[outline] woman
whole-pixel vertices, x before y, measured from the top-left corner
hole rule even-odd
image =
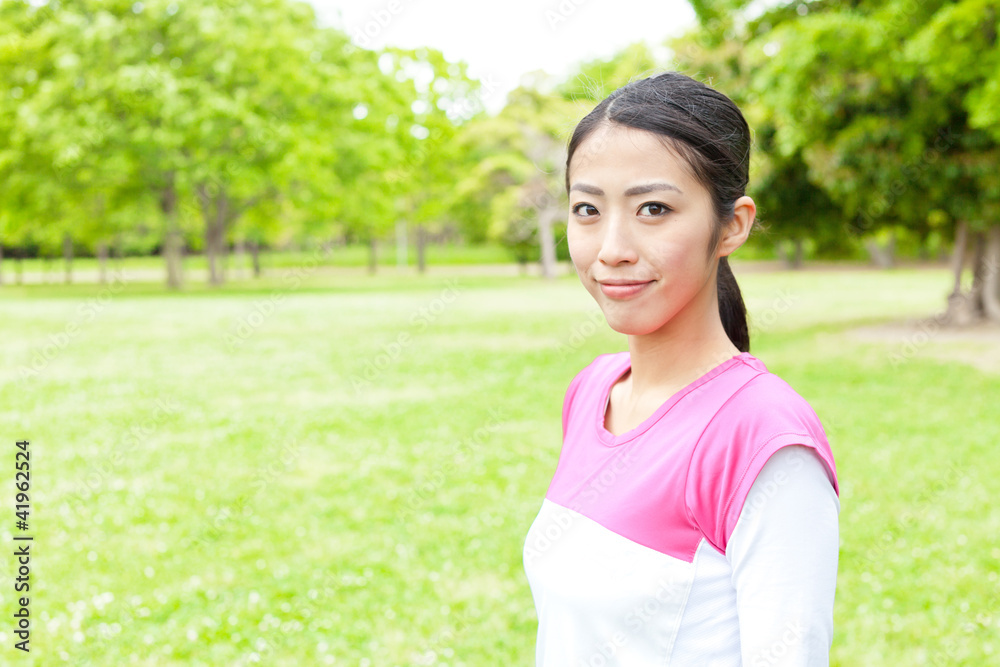
[[[611,94],[578,124],[569,143],[565,178],[570,210],[567,233],[571,257],[580,278],[613,329],[628,336],[628,352],[600,354],[570,381],[562,409],[563,444],[555,474],[524,544],[524,564],[538,615],[536,665],[695,666],[828,665],[838,557],[839,492],[833,457],[820,422],[808,403],[750,353],[745,306],[726,258],[745,241],[755,220],[755,202],[746,195],[751,137],[741,112],[726,96],[684,75],[668,72],[628,84]]]

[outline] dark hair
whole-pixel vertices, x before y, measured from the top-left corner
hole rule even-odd
[[[704,84],[677,72],[666,72],[632,82],[614,91],[579,122],[569,141],[566,165],[566,189],[569,193],[569,165],[576,148],[599,126],[610,123],[651,132],[664,138],[666,145],[685,160],[696,178],[711,194],[716,218],[709,247],[710,256],[716,249],[726,224],[733,217],[735,200],[744,195],[748,180],[751,139],[748,125],[739,108],[725,95]],[[749,335],[745,307],[740,290],[726,257],[719,259],[717,275],[719,312],[726,334],[741,352],[749,352]]]

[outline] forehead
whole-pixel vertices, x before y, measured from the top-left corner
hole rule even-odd
[[[615,124],[606,123],[599,126],[579,144],[569,165],[569,183],[594,179],[628,182],[658,178],[669,179],[686,192],[700,187],[687,160],[671,147],[669,138],[652,132]]]

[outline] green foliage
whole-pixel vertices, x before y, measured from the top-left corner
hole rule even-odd
[[[381,165],[387,175],[388,187],[383,194],[396,203],[391,221],[400,218],[410,223],[432,226],[439,226],[449,215],[448,206],[457,181],[469,166],[468,157],[462,154],[456,136],[464,124],[483,116],[479,83],[468,76],[466,64],[448,62],[441,52],[430,48],[406,49],[389,48],[379,58],[380,66],[387,72],[398,72],[410,97],[407,108],[398,107],[393,110],[394,117],[399,118],[398,131],[393,137],[400,152],[399,159]]]
[[[0,97],[0,237],[8,246],[32,238],[45,247],[58,249],[66,232],[91,247],[133,231],[138,211],[159,210],[158,234],[179,230],[193,247],[200,228],[218,244],[237,238],[276,243],[300,236],[326,237],[349,230],[361,236],[381,236],[402,214],[422,223],[440,220],[445,192],[456,176],[452,137],[466,115],[477,84],[466,77],[464,65],[449,63],[435,50],[372,52],[354,47],[342,32],[318,28],[310,5],[292,0],[103,2],[93,1],[36,8],[22,0],[0,5],[0,78],[10,94]]]
[[[574,105],[556,94],[543,92],[544,86],[522,86],[509,93],[506,105],[499,114],[480,118],[466,124],[456,137],[456,147],[469,167],[454,189],[449,208],[470,238],[496,240],[508,245],[517,260],[531,261],[539,255],[529,247],[538,243],[538,217],[564,206],[563,182],[566,134],[576,120]]]
[[[758,202],[762,220],[776,238],[811,238],[822,248],[849,248],[852,235],[881,237],[881,230],[907,230],[925,241],[941,231],[942,221],[965,220],[980,228],[1000,216],[1000,184],[994,176],[998,158],[996,108],[991,98],[1000,70],[996,3],[989,0],[914,2],[908,0],[828,1],[776,3],[750,14],[742,2],[692,2],[702,23],[688,35],[671,43],[679,68],[720,88],[739,104],[756,134],[749,192]]]
[[[774,145],[781,156],[801,155],[809,169],[810,179],[836,200],[856,231],[869,232],[883,225],[903,225],[926,233],[929,210],[944,210],[952,220],[993,221],[999,210],[994,168],[998,154],[997,141],[987,135],[980,105],[1000,57],[996,36],[997,16],[994,3],[974,1],[958,3],[893,0],[850,7],[836,4],[813,11],[754,36],[747,49],[753,76],[749,83],[775,126]]]
[[[581,108],[585,109],[584,113],[606,97],[616,89],[634,80],[649,76],[663,69],[664,63],[658,62],[647,45],[640,41],[624,48],[609,58],[594,60],[581,64],[576,73],[557,87],[555,92],[565,99],[579,103]]]

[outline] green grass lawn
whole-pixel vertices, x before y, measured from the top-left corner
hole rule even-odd
[[[536,618],[521,559],[522,540],[541,502],[560,451],[562,395],[574,373],[600,353],[627,349],[625,338],[609,329],[575,276],[558,279],[380,275],[336,280],[317,273],[297,283],[274,276],[261,283],[170,295],[158,285],[0,287],[0,419],[8,478],[2,498],[10,518],[0,529],[6,552],[12,551],[14,440],[30,438],[32,453],[31,653],[36,665],[532,665]],[[950,284],[946,270],[746,272],[734,264],[755,320],[752,351],[810,401],[824,422],[836,459],[841,486],[841,549],[832,665],[995,665],[1000,647],[1000,535],[999,377],[917,353],[893,357],[907,340],[861,341],[844,333],[856,325],[936,313]],[[0,587],[2,664],[28,664],[13,647],[14,591],[10,583]],[[15,566],[9,555],[0,561],[9,583]]]
[[[345,246],[332,246],[328,252],[318,246],[297,251],[281,250],[268,250],[260,254],[261,268],[265,271],[301,266],[310,261],[331,267],[367,267],[369,262],[369,248],[361,243]],[[492,263],[505,263],[513,261],[512,253],[499,244],[430,244],[426,246],[426,262],[431,265],[462,265]],[[18,269],[43,276],[43,283],[64,283],[65,263],[62,256],[45,258],[27,258],[19,261],[8,253],[0,264],[3,282],[10,284],[16,283]],[[157,254],[108,260],[108,270],[148,270],[165,271],[163,258]],[[395,267],[399,261],[395,244],[383,240],[378,246],[376,257],[378,266]],[[227,272],[240,271],[249,274],[252,266],[249,251],[239,256],[231,250],[224,263]],[[201,252],[193,253],[189,251],[183,259],[183,270],[206,271],[208,266],[207,257]],[[74,258],[71,265],[74,272],[97,273],[100,265],[96,257],[83,256]],[[405,263],[412,267],[417,265],[416,247],[410,242]]]

